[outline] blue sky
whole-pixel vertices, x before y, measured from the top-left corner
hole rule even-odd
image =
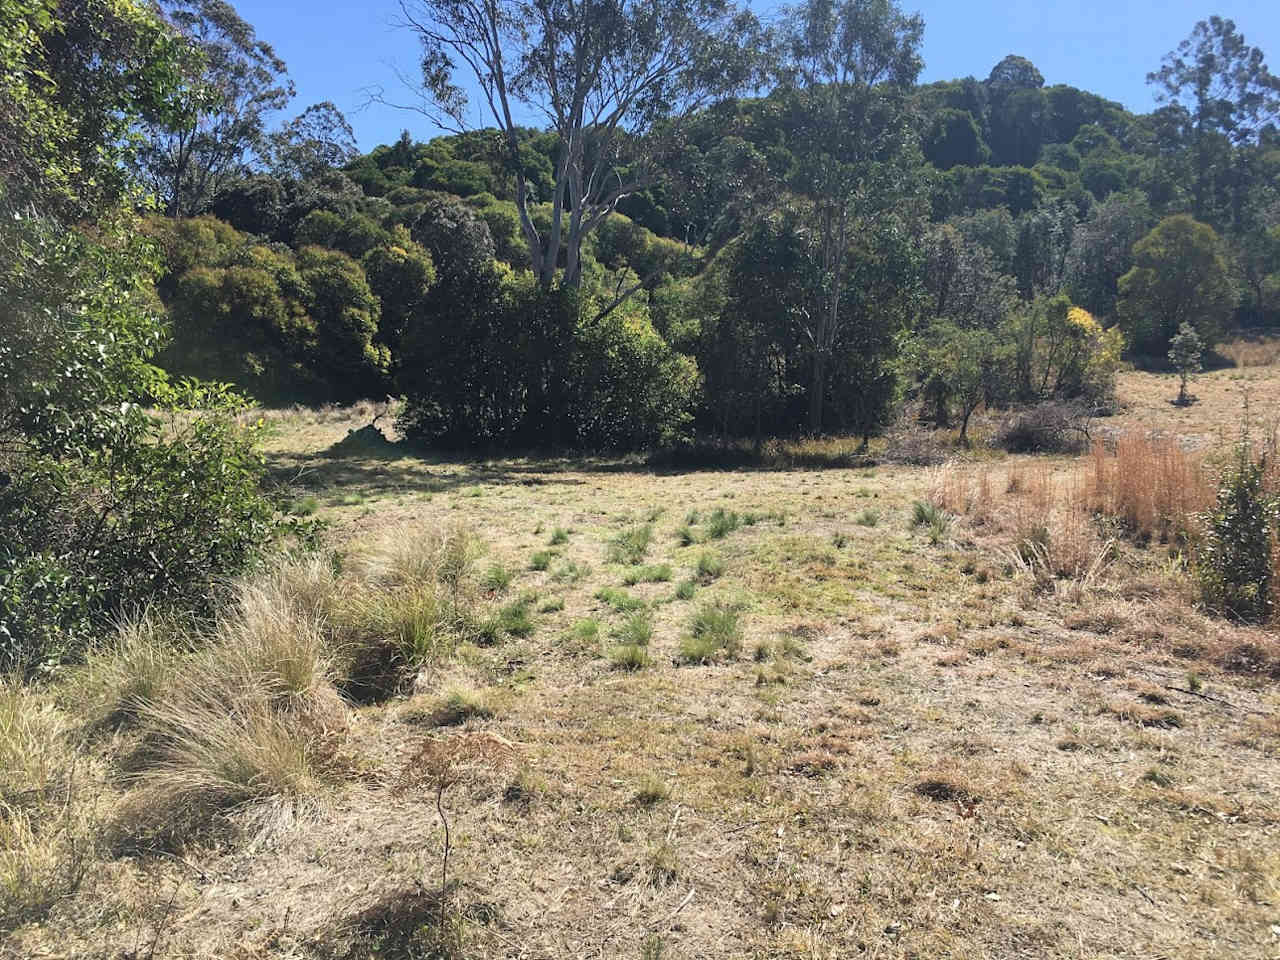
[[[1190,32],[1196,21],[1214,13],[1233,18],[1248,42],[1262,48],[1273,71],[1280,72],[1280,3],[1275,0],[1231,0],[1208,7],[1184,0],[1085,0],[1075,3],[1029,0],[1018,2],[932,0],[902,7],[920,12],[925,19],[924,82],[973,75],[982,79],[1005,54],[1017,53],[1033,61],[1049,83],[1068,83],[1116,100],[1137,111],[1150,110],[1153,101],[1144,77]],[[423,116],[378,106],[359,111],[364,88],[380,84],[392,92],[397,84],[392,64],[412,75],[417,45],[410,34],[391,25],[396,9],[394,0],[306,2],[299,0],[240,0],[235,6],[287,63],[298,92],[294,114],[310,103],[332,99],[349,117],[362,150],[394,140],[405,127],[423,141],[437,133]],[[757,1],[753,6],[764,16],[773,8]]]

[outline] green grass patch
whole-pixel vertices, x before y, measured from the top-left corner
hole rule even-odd
[[[681,582],[677,587],[674,595],[677,600],[686,601],[692,599],[696,592],[696,582],[692,579]]]
[[[727,511],[723,508],[717,508],[712,514],[707,523],[707,531],[709,539],[721,539],[738,529],[741,520],[736,511]]]
[[[643,647],[648,645],[654,633],[654,628],[651,613],[642,610],[632,614],[620,625],[612,631],[611,636],[622,644]]]
[[[595,598],[604,602],[616,612],[632,612],[644,608],[645,602],[641,599],[633,596],[622,589],[611,587],[604,587],[596,592]]]
[[[682,639],[680,646],[680,659],[687,663],[705,663],[736,656],[742,648],[742,631],[739,609],[721,604],[709,604],[702,607],[691,620],[689,633]]]
[[[652,539],[653,531],[653,523],[646,523],[620,532],[608,543],[606,554],[606,559],[610,562],[632,565],[640,564],[647,553]]]
[[[493,563],[486,571],[482,579],[483,588],[492,593],[501,593],[506,591],[511,585],[513,578],[512,572],[502,563]]]
[[[631,671],[642,669],[650,664],[650,656],[646,647],[640,645],[626,644],[619,644],[608,648],[607,657],[613,666],[619,669]]]
[[[695,568],[695,578],[704,583],[708,583],[722,576],[725,570],[725,563],[719,555],[710,551],[705,551],[699,555]]]
[[[532,604],[528,599],[522,598],[502,607],[498,615],[498,621],[501,628],[506,634],[517,637],[526,637],[533,633],[535,626],[531,613]]]
[[[552,546],[558,546],[568,543],[569,539],[569,531],[562,527],[556,527],[553,532],[548,542]]]
[[[582,564],[575,561],[565,561],[551,573],[551,579],[557,583],[573,584],[590,575],[591,569],[588,565]]]
[[[672,577],[672,568],[666,564],[659,565],[648,565],[628,570],[624,576],[623,583],[628,586],[633,586],[639,583],[669,582]]]
[[[548,570],[555,555],[550,551],[538,551],[531,556],[530,563],[530,569],[536,571],[544,571]]]

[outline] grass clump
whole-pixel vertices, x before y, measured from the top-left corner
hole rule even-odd
[[[556,527],[553,532],[548,542],[550,546],[560,546],[568,543],[570,534],[568,530],[562,527]]]
[[[912,519],[912,527],[926,527],[931,544],[936,546],[943,542],[949,534],[951,525],[951,518],[942,508],[926,501],[916,501],[913,506]]]
[[[695,568],[695,578],[702,583],[709,583],[723,575],[725,568],[724,560],[717,554],[709,551],[704,551],[699,556]]]
[[[859,526],[870,528],[877,526],[881,518],[879,511],[869,508],[865,508],[856,515],[855,519],[855,523]]]
[[[643,610],[634,613],[612,632],[612,636],[623,644],[637,646],[647,646],[652,638],[654,630],[651,613]]]
[[[702,607],[692,619],[689,632],[682,640],[680,646],[680,659],[687,663],[705,663],[736,656],[742,648],[742,632],[739,609],[722,604],[709,604]]]
[[[647,553],[653,536],[653,526],[651,522],[621,531],[609,542],[606,553],[606,560],[610,562],[632,565],[639,564]]]
[[[599,621],[593,618],[585,618],[576,622],[570,630],[570,634],[574,639],[585,642],[590,642],[595,640],[599,637],[600,625]]]
[[[549,569],[554,556],[553,552],[544,550],[534,553],[530,560],[530,569],[534,571],[545,571]]]
[[[717,508],[709,518],[707,526],[708,538],[713,539],[721,539],[738,529],[741,522],[739,515],[734,511],[727,511],[723,508]]]
[[[623,583],[628,586],[633,586],[639,583],[669,582],[672,577],[672,568],[667,564],[658,564],[639,567],[628,570],[624,576]]]
[[[556,596],[545,600],[538,608],[538,613],[552,613],[564,610],[565,606],[565,601],[563,597]]]
[[[681,582],[677,587],[674,595],[677,600],[686,601],[692,599],[696,592],[697,583],[694,580],[690,579]]]
[[[498,623],[503,632],[512,636],[521,638],[526,637],[533,633],[535,626],[531,613],[532,602],[526,598],[521,598],[502,607],[498,615]]]
[[[467,686],[457,685],[448,688],[441,696],[431,712],[431,721],[438,726],[459,726],[470,718],[485,719],[492,717],[495,711],[489,699],[483,692]]]
[[[640,670],[648,666],[650,662],[650,656],[646,647],[641,645],[623,643],[611,647],[607,654],[609,660],[618,669],[630,671]]]
[[[678,528],[675,532],[675,538],[680,546],[690,546],[696,542],[696,535],[691,526],[686,524]]]
[[[595,594],[595,598],[602,601],[615,611],[622,613],[630,612],[642,609],[646,605],[642,599],[635,597],[620,589],[611,587],[603,587]]]
[[[505,592],[511,585],[513,578],[511,571],[502,563],[496,561],[487,569],[482,580],[482,584],[485,590],[491,593],[498,594]]]
[[[652,774],[648,774],[641,779],[634,798],[635,802],[643,806],[652,806],[669,798],[671,792],[670,787],[662,778]]]
[[[551,579],[557,583],[572,584],[577,582],[590,574],[590,567],[573,561],[565,561],[551,573]]]

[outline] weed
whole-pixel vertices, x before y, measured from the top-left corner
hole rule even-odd
[[[531,556],[530,563],[530,569],[536,571],[544,571],[548,570],[555,555],[550,551],[538,551]]]
[[[552,597],[543,602],[538,608],[538,613],[552,613],[564,610],[565,606],[565,601],[563,597]]]
[[[690,526],[686,524],[678,528],[675,532],[675,537],[680,546],[689,546],[696,542],[696,535]]]
[[[624,585],[633,586],[639,583],[665,582],[670,581],[672,574],[672,568],[666,564],[662,564],[633,568],[627,571],[623,579]]]
[[[593,618],[585,618],[576,622],[570,630],[570,634],[577,640],[587,642],[596,640],[599,635],[600,627],[599,621]]]
[[[553,532],[548,542],[552,546],[557,546],[567,544],[570,536],[570,531],[562,527],[556,527]]]
[[[674,595],[677,600],[686,601],[692,599],[696,591],[696,582],[692,579],[681,582],[677,587]]]

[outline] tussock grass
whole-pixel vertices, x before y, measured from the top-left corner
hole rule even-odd
[[[17,682],[0,679],[0,807],[11,809],[39,800],[59,782],[67,756],[67,746],[63,740],[67,730],[66,722],[49,698]]]
[[[648,666],[650,662],[650,654],[645,646],[634,644],[624,643],[610,647],[607,653],[608,659],[616,668],[629,671],[639,670]]]
[[[737,608],[721,604],[709,604],[703,606],[692,619],[688,634],[682,639],[679,650],[680,659],[687,663],[705,663],[737,656],[741,649],[743,640],[740,612]]]
[[[612,587],[604,587],[596,592],[595,598],[605,603],[616,612],[630,612],[642,609],[646,604],[641,598],[635,597],[623,590]]]
[[[653,535],[653,523],[649,522],[620,532],[609,541],[606,552],[607,562],[635,565],[641,563],[648,551]]]
[[[666,781],[654,774],[647,774],[640,780],[634,798],[635,802],[644,806],[651,806],[667,799],[670,795],[671,791],[670,787]]]
[[[690,546],[696,542],[696,534],[690,525],[686,524],[676,529],[675,534],[675,538],[680,546]]]
[[[625,573],[623,583],[629,587],[641,583],[669,582],[672,577],[672,567],[668,564],[658,564],[632,568]]]
[[[548,570],[554,557],[553,552],[544,550],[534,553],[531,558],[529,566],[532,571],[544,571]]]
[[[549,545],[554,546],[559,546],[569,543],[570,532],[566,528],[560,527],[556,527],[548,541]]]
[[[877,526],[881,518],[880,512],[871,508],[865,508],[856,515],[854,522],[859,526],[871,528]]]
[[[488,696],[482,691],[463,685],[455,685],[448,688],[440,697],[431,712],[432,722],[438,726],[451,726],[460,725],[471,718],[486,719],[494,716],[495,710]]]
[[[598,638],[600,630],[600,625],[599,621],[593,618],[585,618],[576,622],[573,626],[570,631],[571,636],[580,641],[587,642],[593,641]]]
[[[741,523],[741,519],[736,511],[727,511],[723,508],[717,508],[711,515],[707,522],[707,534],[710,539],[721,539],[738,529]]]
[[[191,637],[180,625],[152,611],[142,611],[119,620],[112,638],[89,652],[81,669],[76,672],[71,688],[79,714],[90,728],[125,725],[136,721],[137,711],[142,704],[160,698],[169,685],[178,658],[191,650]]]
[[[718,554],[708,551],[704,551],[699,555],[694,571],[696,579],[704,584],[710,583],[722,576],[725,570],[725,564],[723,560]]]
[[[697,586],[696,581],[690,579],[681,582],[677,587],[674,594],[675,599],[682,601],[686,601],[692,599],[696,592]]]
[[[513,574],[505,565],[499,562],[495,562],[489,566],[483,577],[482,582],[484,589],[493,594],[501,594],[509,588],[513,580]]]
[[[632,614],[619,626],[614,629],[611,635],[620,642],[624,644],[639,646],[647,646],[653,636],[654,628],[652,616],[650,612],[642,610]]]

